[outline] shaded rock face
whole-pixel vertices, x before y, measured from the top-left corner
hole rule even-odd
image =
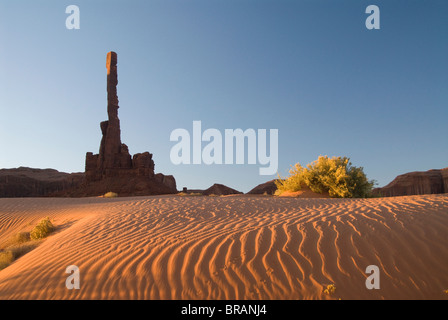
[[[73,188],[76,188],[82,184],[84,179],[84,173],[66,173],[51,169],[39,169],[23,167],[11,169],[0,169],[0,197],[33,197],[52,196],[58,193],[64,192]]]
[[[114,52],[109,52],[106,59],[107,79],[107,106],[108,120],[100,123],[102,137],[100,145],[99,154],[94,154],[91,152],[86,152],[85,171],[86,186],[83,195],[81,189],[74,193],[79,196],[86,195],[98,195],[108,188],[111,189],[104,192],[113,191],[120,195],[176,193],[176,183],[174,177],[161,174],[155,175],[154,170],[155,165],[151,153],[147,152],[130,155],[127,145],[121,142],[121,138],[120,121],[118,115],[119,102],[117,92],[118,77],[117,72],[117,54]]]
[[[412,172],[397,176],[393,181],[384,187],[374,189],[373,193],[377,195],[386,196],[397,196],[412,195],[431,194],[448,193],[448,167],[443,169],[435,169],[423,172]]]
[[[277,189],[277,187],[275,184],[275,179],[274,179],[259,185],[255,187],[246,194],[268,194],[273,195]]]

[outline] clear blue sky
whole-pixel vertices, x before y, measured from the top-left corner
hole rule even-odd
[[[111,50],[118,53],[118,91],[122,137],[132,153],[148,151],[154,154],[156,172],[175,175],[178,187],[207,188],[216,181],[245,192],[276,176],[259,176],[259,165],[173,165],[168,156],[174,143],[169,140],[171,131],[177,128],[192,130],[192,120],[201,120],[203,128],[230,129],[279,129],[279,173],[285,176],[291,165],[297,162],[308,164],[320,155],[349,156],[354,165],[363,167],[369,178],[377,180],[380,186],[387,184],[398,174],[448,166],[448,1],[377,0],[323,1],[248,0],[116,1],[23,1],[1,0],[0,8],[0,169],[24,166],[72,172],[84,171],[85,152],[98,152],[101,135],[99,123],[106,119],[106,53]],[[80,30],[67,30],[65,8],[72,3],[80,7]],[[367,30],[365,9],[370,3],[380,7],[380,30]]]

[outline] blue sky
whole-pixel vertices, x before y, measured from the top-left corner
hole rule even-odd
[[[247,192],[253,187],[276,176],[259,176],[259,165],[173,165],[170,160],[170,133],[179,127],[192,131],[192,122],[200,119],[203,128],[229,129],[279,129],[279,173],[285,176],[293,163],[308,164],[321,155],[350,157],[353,165],[363,167],[369,178],[377,180],[380,187],[400,173],[448,167],[448,89],[448,1],[353,0],[347,1],[226,0],[138,1],[23,1],[1,0],[0,6],[0,169],[24,166],[72,172],[84,171],[85,152],[98,152],[101,135],[99,123],[106,119],[106,53],[114,50],[118,55],[118,86],[122,139],[132,154],[147,151],[153,152],[156,172],[175,175],[178,187],[205,188],[216,182]],[[73,3],[80,8],[80,30],[67,30],[65,8]],[[365,9],[372,3],[380,8],[380,30],[367,30]]]

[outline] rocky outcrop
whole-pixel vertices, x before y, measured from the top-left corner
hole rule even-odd
[[[121,136],[120,121],[118,115],[119,104],[117,92],[118,77],[117,72],[117,55],[114,51],[107,54],[106,68],[107,70],[107,108],[108,120],[100,123],[102,138],[100,143],[99,154],[95,154],[87,151],[85,165],[85,184],[81,189],[74,191],[71,195],[81,196],[90,195],[99,195],[105,192],[112,191],[122,195],[140,195],[174,193],[177,192],[175,180],[173,176],[166,176],[160,173],[156,175],[154,172],[155,165],[150,152],[138,153],[133,156],[130,155],[127,145],[121,142]]]
[[[421,172],[411,172],[397,176],[393,181],[384,187],[374,189],[372,193],[382,196],[395,196],[414,195],[429,194],[448,193],[448,167],[443,169],[437,169]]]
[[[148,152],[136,154],[131,158],[127,145],[121,142],[121,136],[120,121],[118,115],[118,106],[117,86],[118,82],[117,67],[117,55],[114,51],[107,54],[106,66],[107,72],[107,108],[108,120],[100,123],[102,137],[100,145],[99,154],[94,154],[89,151],[86,155],[86,162],[85,166],[86,180],[88,183],[96,181],[100,181],[106,178],[125,176],[140,176],[150,178],[154,178],[154,162],[152,159],[152,155]]]
[[[243,193],[239,191],[226,186],[222,184],[215,184],[213,185],[207,189],[203,190],[204,189],[188,189],[184,186],[183,191],[184,194],[205,195],[228,195],[237,194],[241,194]]]
[[[202,192],[203,195],[225,195],[238,194],[242,194],[242,192],[236,190],[221,184],[215,184],[210,187]]]
[[[84,173],[66,173],[51,169],[37,169],[25,167],[18,167],[20,168],[8,169],[0,169],[0,197],[34,197],[51,196],[59,193],[63,193],[71,189],[76,188],[82,184],[84,179]]]
[[[0,197],[75,196],[79,197],[86,196],[95,196],[102,195],[110,191],[114,192],[121,196],[145,195],[177,193],[176,182],[173,176],[153,173],[155,167],[152,154],[148,152],[140,153],[131,156],[128,148],[121,140],[120,121],[118,115],[119,104],[117,92],[118,77],[117,72],[117,54],[110,51],[107,55],[106,67],[107,71],[107,108],[108,120],[100,123],[102,137],[98,155],[87,151],[85,163],[85,173],[67,174],[51,169],[33,169],[29,168],[7,169],[0,170]]]
[[[73,192],[72,195],[80,196],[91,195],[99,195],[111,191],[118,193],[120,195],[145,195],[154,194],[177,193],[176,182],[173,176],[166,176],[160,173],[154,175],[154,162],[152,158],[152,154],[148,152],[138,153],[131,157],[129,150],[127,145],[121,142],[120,120],[118,117],[118,103],[117,86],[118,82],[117,65],[117,54],[114,52],[109,52],[106,59],[107,79],[107,110],[108,120],[101,122],[100,126],[102,135],[99,154],[95,154],[87,151],[86,158],[85,186]]]
[[[258,185],[248,192],[247,194],[266,194],[273,195],[277,189],[277,185],[276,187],[275,182],[276,179],[263,183]]]
[[[444,191],[444,193],[448,193],[448,166],[447,168],[441,169],[441,173],[443,181]]]

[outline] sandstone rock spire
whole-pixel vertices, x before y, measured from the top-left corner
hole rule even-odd
[[[175,180],[173,176],[166,176],[160,173],[154,174],[154,162],[152,159],[152,154],[148,152],[139,153],[131,157],[127,146],[121,142],[121,138],[120,121],[118,115],[119,102],[117,92],[118,77],[117,72],[117,54],[112,51],[107,54],[106,64],[107,74],[107,108],[108,120],[100,123],[102,135],[100,146],[99,154],[94,154],[90,152],[86,153],[85,176],[85,185],[71,194],[76,195],[98,195],[110,191],[116,192],[120,195],[139,195],[173,193],[177,193]]]
[[[100,125],[103,137],[100,147],[99,160],[98,168],[102,170],[106,170],[118,167],[128,167],[130,163],[130,157],[127,150],[122,150],[120,122],[118,115],[118,107],[119,109],[117,90],[118,79],[117,70],[117,54],[111,51],[107,55],[106,65],[107,73],[107,106],[108,120],[101,123]]]

